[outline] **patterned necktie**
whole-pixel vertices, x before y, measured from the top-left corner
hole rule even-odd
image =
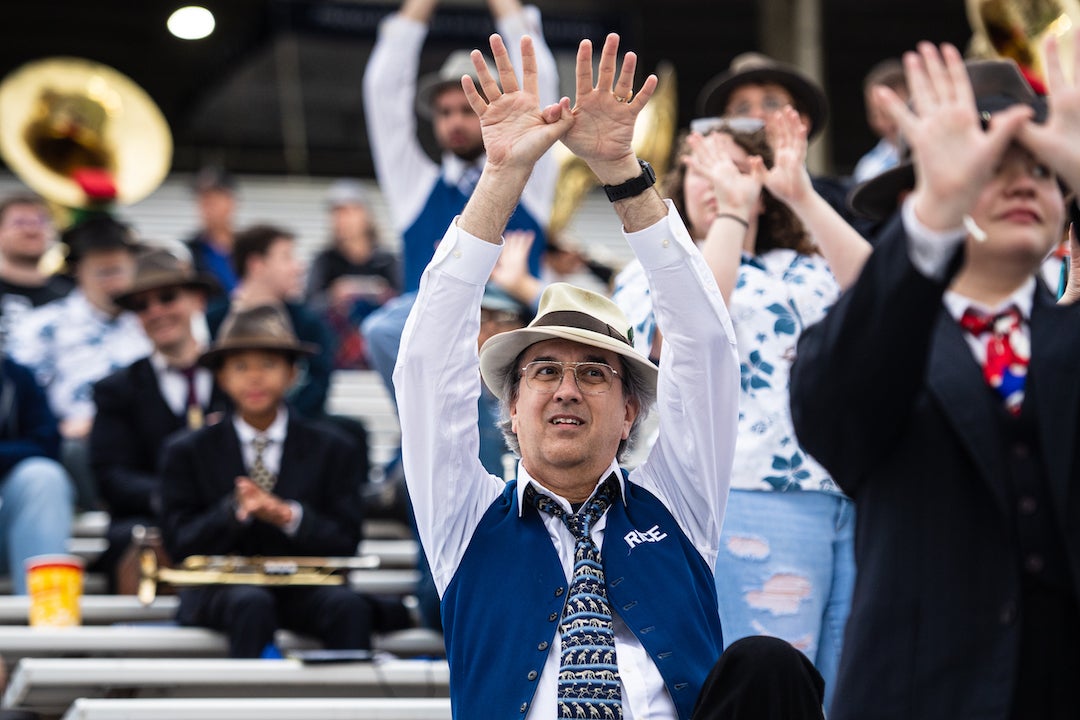
[[[481,169],[474,165],[470,165],[465,167],[461,177],[457,184],[458,189],[467,197],[470,197],[476,186],[481,174]]]
[[[254,438],[252,442],[255,452],[255,457],[249,472],[250,479],[259,487],[268,492],[272,490],[277,481],[277,477],[269,471],[264,462],[263,454],[267,447],[271,442],[269,438],[263,435],[259,435]]]
[[[561,649],[558,695],[559,718],[601,718],[605,720],[622,719],[621,690],[616,660],[612,618],[606,595],[605,582],[600,551],[590,534],[591,528],[604,513],[618,492],[609,477],[598,489],[593,497],[576,513],[569,515],[550,497],[536,493],[531,486],[526,489],[526,500],[539,510],[559,518],[576,539],[573,575],[559,626]]]
[[[187,383],[186,412],[187,425],[189,429],[194,430],[200,429],[205,424],[204,415],[198,399],[196,376],[197,369],[195,365],[187,368],[173,368],[174,371],[184,377]]]
[[[986,358],[983,368],[984,379],[1003,398],[1007,410],[1014,415],[1019,415],[1024,397],[1024,387],[1030,356],[1029,342],[1022,332],[1022,316],[1017,306],[1013,305],[992,316],[968,307],[960,321],[961,326],[977,338],[989,333],[986,348]]]

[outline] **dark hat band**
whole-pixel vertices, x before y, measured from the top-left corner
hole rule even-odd
[[[585,313],[566,310],[568,311],[552,311],[536,319],[529,327],[552,326],[570,327],[589,331],[616,339],[632,347],[632,343],[628,338],[613,327]]]

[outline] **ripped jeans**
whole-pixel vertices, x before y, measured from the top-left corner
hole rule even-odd
[[[825,679],[826,709],[831,699],[855,577],[854,546],[854,503],[843,495],[812,491],[775,492],[732,489],[729,496],[715,573],[725,647],[745,636],[762,635],[783,638],[807,655]]]

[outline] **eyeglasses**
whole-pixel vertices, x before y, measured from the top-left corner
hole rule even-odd
[[[562,383],[566,370],[572,370],[579,390],[584,394],[593,395],[601,394],[611,389],[614,378],[620,374],[608,364],[600,362],[580,362],[534,361],[524,366],[521,371],[529,388],[538,393],[547,394],[554,393]]]
[[[748,134],[763,130],[765,126],[765,121],[754,117],[707,117],[690,120],[690,130],[701,135],[707,135],[713,132],[723,131]]]
[[[161,290],[148,292],[141,294],[130,301],[130,307],[137,313],[142,313],[149,309],[155,302],[162,306],[167,306],[172,304],[179,296],[179,290],[176,288],[168,288]]]

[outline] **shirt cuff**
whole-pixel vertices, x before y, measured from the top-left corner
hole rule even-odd
[[[482,286],[486,284],[502,250],[502,244],[495,245],[458,228],[456,217],[436,249],[429,266],[467,283]]]
[[[281,528],[284,533],[290,537],[295,537],[303,518],[303,508],[297,501],[286,501],[292,512],[290,521]]]
[[[671,200],[665,199],[668,210],[667,216],[653,225],[641,230],[630,233],[624,232],[624,236],[642,265],[648,271],[684,262],[686,255],[695,251],[695,246],[679,214]]]
[[[915,215],[912,198],[908,197],[902,204],[901,216],[905,232],[908,239],[908,255],[912,263],[919,272],[928,278],[939,281],[945,281],[949,264],[967,236],[963,227],[944,231],[937,231],[927,228]]]

